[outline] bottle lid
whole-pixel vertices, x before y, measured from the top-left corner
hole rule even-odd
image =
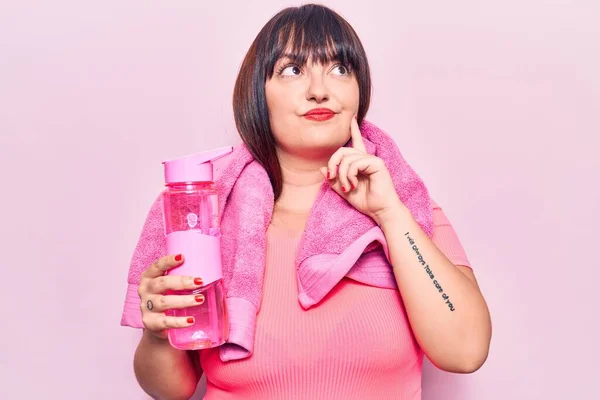
[[[213,166],[212,162],[232,152],[234,146],[227,146],[211,150],[196,153],[175,159],[171,160],[163,161],[165,181],[167,183],[204,182],[213,182]]]

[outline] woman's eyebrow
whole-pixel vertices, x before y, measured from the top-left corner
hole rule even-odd
[[[292,54],[287,53],[278,58],[273,67],[277,67],[283,64],[290,63],[297,63],[299,57],[296,56],[296,57]]]

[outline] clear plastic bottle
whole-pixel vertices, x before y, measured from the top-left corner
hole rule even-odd
[[[195,350],[215,347],[225,343],[228,337],[229,329],[223,284],[220,248],[219,205],[217,192],[213,180],[213,161],[231,152],[232,146],[194,154],[174,160],[164,162],[166,188],[162,195],[167,249],[167,254],[183,254],[184,262],[179,266],[168,271],[168,275],[181,275],[203,278],[203,286],[197,290],[179,291],[171,291],[170,295],[203,295],[205,299],[201,305],[180,309],[167,310],[168,315],[182,317],[194,317],[194,324],[185,328],[170,329],[168,333],[169,341],[173,347],[184,350]]]

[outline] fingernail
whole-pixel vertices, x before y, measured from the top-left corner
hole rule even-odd
[[[351,182],[351,190],[354,190],[355,188],[355,187]]]
[[[327,179],[330,179],[331,178],[331,174],[330,171],[327,171]]]
[[[180,261],[182,260],[182,256],[183,255],[179,254],[174,257],[175,261],[179,262]]]
[[[202,295],[196,295],[195,297],[195,301],[199,303],[203,303],[204,301],[204,296]]]
[[[346,189],[343,185],[341,188],[343,192],[346,192]]]
[[[202,285],[203,282],[201,278],[194,278],[194,284],[197,285]]]
[[[190,324],[194,323],[194,319],[193,317],[189,317],[188,319],[187,317],[187,323],[191,323]]]

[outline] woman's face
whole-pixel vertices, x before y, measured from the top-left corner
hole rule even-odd
[[[320,159],[328,157],[336,150],[350,139],[350,121],[358,111],[359,103],[359,88],[355,75],[346,67],[336,62],[323,65],[311,62],[310,58],[304,67],[290,64],[288,58],[282,58],[275,65],[273,77],[265,83],[266,98],[269,114],[271,128],[277,142],[278,149],[289,154],[306,158]],[[317,108],[317,115],[306,115]]]

